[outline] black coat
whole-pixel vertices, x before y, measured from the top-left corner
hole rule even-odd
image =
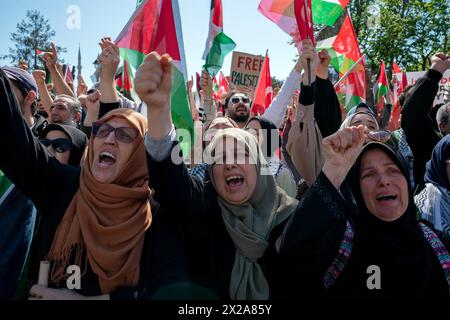
[[[0,168],[10,179],[34,204],[40,214],[38,222],[38,232],[33,242],[29,272],[29,279],[33,284],[37,282],[40,261],[44,260],[50,249],[57,228],[74,196],[79,188],[80,168],[63,165],[50,155],[46,149],[36,139],[23,120],[9,83],[4,73],[0,68],[0,149],[5,150],[0,157]],[[111,298],[130,299],[156,298],[160,297],[173,298],[187,298],[183,291],[178,291],[182,295],[168,294],[168,286],[182,285],[181,283],[186,280],[186,266],[181,242],[177,239],[177,227],[167,221],[160,211],[153,210],[153,223],[146,233],[140,264],[140,280],[137,288],[120,288],[111,294]],[[88,266],[87,274],[80,280],[82,288],[78,293],[91,296],[101,294],[97,277]]]
[[[405,133],[406,139],[412,151],[414,158],[414,180],[419,189],[423,189],[424,185],[424,179],[426,163],[430,160],[433,150],[436,145],[441,139],[441,135],[435,131],[434,121],[431,117],[431,113],[434,101],[439,88],[439,82],[442,78],[442,74],[434,70],[429,70],[424,77],[420,78],[411,90],[409,98],[405,102],[402,114],[401,126]]]
[[[234,263],[236,248],[224,224],[221,211],[217,201],[217,194],[210,181],[204,184],[193,176],[190,176],[184,163],[176,165],[169,157],[159,163],[149,158],[150,164],[151,187],[155,190],[155,200],[175,216],[172,217],[185,225],[183,229],[184,239],[186,243],[190,277],[195,287],[193,297],[203,299],[230,299],[229,288],[232,270]],[[271,298],[275,298],[279,295],[278,284],[279,266],[275,244],[277,239],[282,233],[285,223],[282,223],[273,229],[269,237],[269,246],[262,258],[258,261],[269,284]],[[178,144],[174,143],[174,147]]]
[[[285,298],[379,299],[430,298],[448,298],[449,294],[445,275],[433,250],[419,234],[409,233],[406,243],[404,238],[393,236],[391,241],[374,241],[361,232],[361,216],[344,199],[322,172],[317,180],[307,193],[295,214],[291,217],[279,242],[279,249],[282,261],[287,261],[283,278]],[[341,242],[344,236],[346,221],[350,221],[354,227],[353,249],[348,263],[333,285],[327,290],[324,284],[324,276],[338,254]],[[366,284],[371,274],[366,273],[371,265],[381,267],[381,290],[370,290]],[[416,256],[410,255],[409,249],[420,247],[420,259],[415,260]],[[450,248],[450,241],[441,238],[448,251]],[[415,243],[408,242],[412,238]]]

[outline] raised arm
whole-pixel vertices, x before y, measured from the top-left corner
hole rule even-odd
[[[39,96],[41,100],[41,103],[47,113],[47,114],[51,114],[50,109],[53,103],[53,99],[51,97],[46,84],[45,82],[46,76],[46,72],[41,70],[36,70],[34,71],[33,72],[33,76],[35,80],[38,87],[39,92]]]
[[[209,127],[209,125],[216,117],[217,112],[217,108],[213,98],[213,81],[211,77],[205,69],[202,72],[200,84],[201,88],[203,91],[203,105],[202,105],[204,112],[204,123],[203,127],[205,128]]]
[[[433,121],[430,116],[434,100],[438,91],[439,83],[445,71],[450,68],[450,57],[442,53],[438,53],[432,57],[432,65],[430,69],[415,85],[405,103],[402,113],[402,117],[401,126],[405,133],[407,141],[414,155],[414,172],[415,180],[419,186],[423,183],[423,179],[425,172],[425,167],[426,163],[431,157],[432,152],[435,146],[440,140],[439,134],[434,130]]]
[[[175,214],[188,213],[195,206],[199,206],[203,198],[204,185],[190,176],[182,158],[179,154],[178,144],[171,114],[171,95],[173,67],[171,58],[167,55],[161,57],[156,53],[151,53],[138,70],[135,80],[135,88],[142,101],[147,105],[147,111],[149,127],[146,139],[146,147],[148,155],[150,184],[155,191],[155,198],[162,206]]]
[[[284,116],[288,107],[291,103],[293,97],[296,91],[300,89],[301,72],[303,68],[301,59],[299,58],[294,68],[284,83],[277,97],[273,101],[269,107],[265,112],[263,116],[273,122],[278,129],[282,122]]]
[[[357,128],[346,128],[325,139],[323,145],[326,155],[325,164],[321,173],[306,194],[287,224],[283,234],[279,239],[277,244],[278,250],[282,258],[289,262],[289,269],[286,274],[291,274],[294,285],[304,283],[303,288],[311,284],[315,288],[323,288],[323,277],[338,252],[340,243],[343,238],[345,227],[352,209],[346,202],[339,192],[341,185],[360,153],[365,140],[364,129],[362,125]]]
[[[101,102],[106,103],[114,103],[119,102],[119,97],[117,91],[116,92],[115,76],[118,66],[120,62],[120,56],[119,49],[117,46],[110,38],[106,37],[101,39],[100,45],[102,52],[99,58],[100,68],[100,84]]]
[[[68,84],[66,83],[61,74],[58,70],[56,65],[58,60],[58,56],[56,47],[54,43],[52,43],[52,52],[48,52],[44,54],[43,58],[42,58],[45,63],[47,68],[50,72],[55,88],[57,95],[65,94],[76,98],[75,94]]]
[[[305,180],[309,187],[312,185],[319,175],[323,165],[323,161],[322,136],[314,117],[314,109],[316,68],[312,67],[311,74],[312,85],[308,87],[306,77],[304,77],[302,86],[300,92],[299,105],[297,111],[297,117],[290,130],[288,142],[286,148],[291,157],[293,163],[298,172]],[[301,55],[303,66],[306,70],[308,58],[312,63],[313,67],[317,62],[317,56],[312,44],[309,40],[303,47]]]
[[[0,159],[0,169],[25,195],[31,199],[37,208],[43,208],[50,199],[59,195],[55,194],[49,195],[55,190],[64,190],[63,186],[71,172],[72,168],[61,164],[55,159],[51,157],[47,151],[35,138],[22,117],[17,102],[10,84],[4,72],[0,68],[0,149],[3,150]]]
[[[328,78],[329,73],[328,68],[331,58],[326,50],[322,50],[319,54],[319,62],[316,83],[316,90],[315,101],[314,116],[321,133],[324,138],[329,136],[338,131],[342,122],[342,118],[339,101],[332,83]]]

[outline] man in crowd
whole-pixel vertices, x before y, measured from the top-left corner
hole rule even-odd
[[[450,117],[449,119],[450,113],[450,102],[449,102],[444,105],[440,107],[437,113],[436,119],[438,126],[439,130],[443,136],[445,136],[450,133]]]
[[[50,109],[50,122],[54,124],[58,124],[67,125],[75,127],[79,125],[81,118],[82,108],[80,102],[76,99],[70,96],[66,95],[60,95],[55,98]]]

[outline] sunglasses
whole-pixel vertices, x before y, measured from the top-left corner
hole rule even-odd
[[[131,143],[139,136],[139,131],[135,128],[123,127],[115,128],[106,123],[99,122],[95,122],[92,127],[94,138],[104,138],[108,137],[110,133],[114,131],[116,139],[121,142],[126,143]]]
[[[49,140],[51,139],[40,139],[39,141],[46,147],[52,146],[52,148],[55,152],[59,153],[63,153],[67,151],[71,148],[72,144],[70,140],[68,139],[60,138],[62,139]]]
[[[368,133],[367,138],[368,140],[378,142],[385,143],[391,139],[392,134],[390,131],[384,130],[380,130],[378,131],[372,131]]]
[[[244,104],[248,104],[250,101],[251,100],[247,97],[234,97],[231,99],[231,103],[234,104],[238,104],[241,100]]]

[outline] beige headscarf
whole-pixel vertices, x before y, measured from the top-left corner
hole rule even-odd
[[[86,264],[80,262],[85,251],[93,272],[97,275],[102,293],[107,294],[122,286],[136,286],[139,281],[140,261],[144,240],[145,232],[150,226],[152,219],[151,208],[149,203],[150,191],[148,184],[148,173],[146,155],[144,143],[144,135],[147,129],[147,121],[143,116],[129,109],[118,109],[107,114],[101,121],[106,122],[114,118],[124,119],[139,130],[139,135],[133,143],[134,149],[128,161],[114,182],[110,184],[102,184],[96,181],[91,172],[91,165],[94,160],[93,145],[94,137],[91,138],[84,162],[81,166],[80,187],[68,208],[56,232],[51,249],[48,255],[48,260],[52,262],[51,281],[57,285],[65,276],[65,271],[72,253],[76,255],[74,263],[84,269]]]
[[[271,174],[264,157],[258,145],[254,136],[240,129],[233,128],[223,130],[215,136],[208,148],[208,154],[213,155],[216,162],[222,158],[223,153],[222,140],[227,139],[234,140],[239,148],[246,148],[240,150],[247,150],[251,158],[256,165],[257,175],[257,183],[253,194],[249,201],[240,205],[229,204],[219,194],[218,201],[226,228],[236,247],[236,254],[229,289],[231,298],[237,300],[264,300],[269,299],[269,286],[258,261],[264,254],[269,245],[268,240],[270,233],[274,227],[286,220],[294,211],[298,205],[298,201],[286,195],[284,191],[277,186],[274,178]],[[212,167],[211,165],[209,171],[212,182],[216,188]]]

